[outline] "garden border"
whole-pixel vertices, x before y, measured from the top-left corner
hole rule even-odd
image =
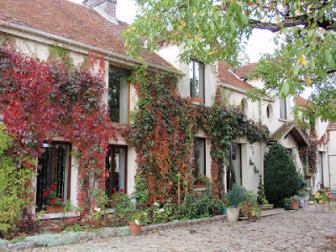
[[[109,227],[105,228],[97,229],[93,231],[83,232],[63,232],[55,234],[51,233],[40,234],[35,236],[31,236],[25,237],[24,241],[15,243],[5,240],[0,240],[0,251],[16,251],[26,249],[30,249],[38,247],[50,247],[74,244],[77,243],[90,241],[96,239],[104,239],[110,237],[129,236],[130,234],[128,226],[122,226],[113,228]],[[176,220],[171,222],[159,224],[148,225],[143,227],[143,233],[147,234],[152,231],[159,230],[163,230],[171,228],[185,226],[189,226],[202,223],[209,223],[219,221],[225,221],[226,219],[224,215],[217,215],[217,216],[205,218],[189,220]]]

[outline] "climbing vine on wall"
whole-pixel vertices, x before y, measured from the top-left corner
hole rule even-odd
[[[93,201],[88,192],[96,180],[100,180],[103,188],[106,175],[105,166],[105,156],[110,138],[115,136],[114,129],[109,119],[106,108],[101,102],[101,97],[105,91],[102,76],[92,74],[88,71],[83,69],[70,71],[62,62],[44,63],[8,49],[0,49],[0,105],[4,115],[4,121],[8,133],[14,137],[13,146],[13,153],[35,158],[41,156],[43,141],[51,141],[56,137],[61,137],[73,144],[79,159],[79,175],[81,184],[78,197],[81,207],[90,207]],[[35,163],[24,164],[35,170]]]
[[[177,204],[178,176],[181,180],[181,188],[182,196],[192,188],[191,166],[193,139],[197,130],[202,128],[211,142],[211,153],[212,159],[211,172],[212,184],[214,193],[219,196],[224,192],[223,176],[224,172],[224,165],[227,161],[229,145],[238,137],[245,136],[252,143],[258,141],[266,141],[268,137],[268,129],[247,119],[237,108],[227,107],[221,103],[217,94],[216,103],[211,107],[196,105],[178,95],[175,77],[147,71],[144,67],[135,72],[133,79],[139,98],[137,111],[134,124],[130,126],[127,136],[131,144],[136,147],[138,168],[138,176],[142,177],[141,181],[147,185],[140,188],[148,188],[148,204],[150,205],[157,200],[163,203],[169,200]]]
[[[156,201],[163,203],[170,198],[175,204],[177,201],[177,194],[178,174],[180,174],[182,192],[186,192],[191,183],[190,166],[190,154],[193,135],[192,114],[190,113],[191,103],[183,100],[178,96],[176,82],[176,77],[174,77],[154,72],[148,71],[142,67],[134,72],[133,81],[139,97],[138,110],[135,116],[135,122],[130,127],[128,131],[128,138],[131,144],[136,147],[138,168],[138,176],[141,176],[149,189],[148,204],[152,204]]]

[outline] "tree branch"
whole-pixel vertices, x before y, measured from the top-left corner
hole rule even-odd
[[[249,22],[252,27],[258,29],[268,30],[272,32],[276,32],[282,29],[282,28],[293,27],[300,25],[307,26],[308,26],[315,21],[313,20],[306,15],[299,15],[301,16],[290,17],[286,17],[281,23],[263,22],[258,20],[250,19]],[[326,30],[336,31],[336,22],[331,20],[322,20],[324,21],[319,21],[317,22],[317,26]]]

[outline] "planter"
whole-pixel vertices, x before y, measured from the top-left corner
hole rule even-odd
[[[57,213],[64,212],[64,206],[48,206],[47,204],[46,208],[46,212],[49,213]]]
[[[228,208],[227,211],[227,220],[230,222],[236,222],[238,220],[239,214],[239,208]]]
[[[299,202],[297,201],[292,201],[290,205],[290,209],[295,210],[297,210],[299,207]]]
[[[227,209],[229,209],[225,207],[223,208],[222,209],[222,214],[225,216],[227,216]]]
[[[141,225],[137,225],[137,224],[133,222],[129,222],[130,234],[133,236],[137,236],[141,234],[142,232],[142,227]]]

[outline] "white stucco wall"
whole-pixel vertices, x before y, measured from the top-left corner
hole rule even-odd
[[[325,179],[327,180],[324,181],[329,182],[327,186],[331,188],[336,188],[336,129],[333,129],[328,131],[329,138],[328,147],[328,151],[327,155],[328,155],[327,161],[328,159],[328,164],[327,168],[328,168],[327,172],[325,173],[327,178]]]

